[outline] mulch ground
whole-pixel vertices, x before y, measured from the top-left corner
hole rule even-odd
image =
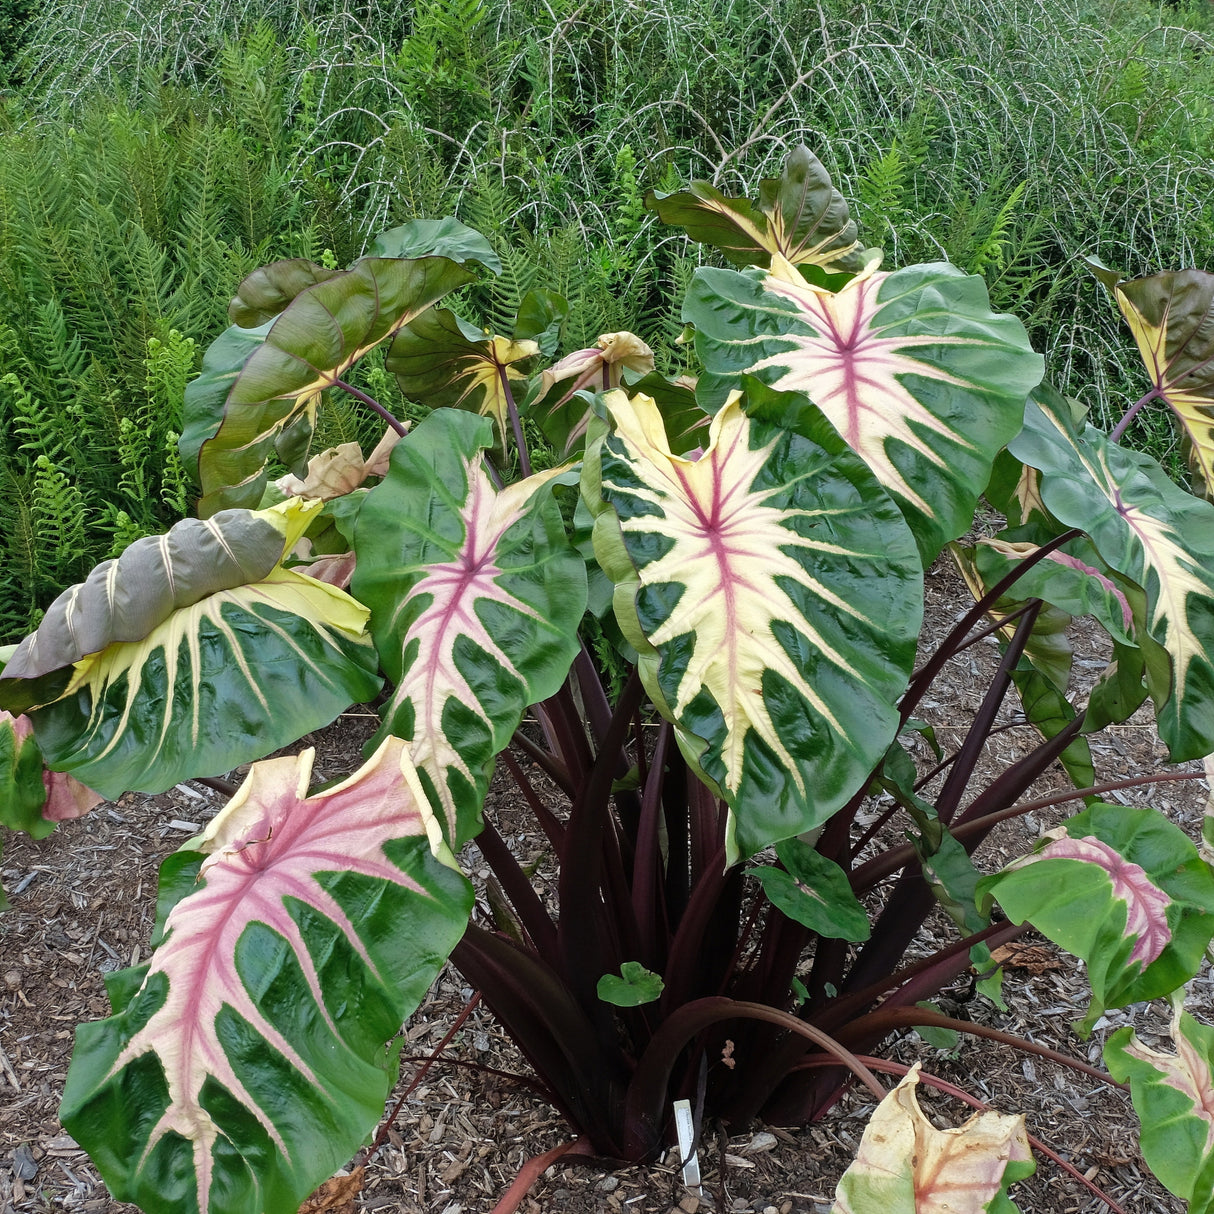
[[[0,1214],[115,1214],[136,1209],[111,1200],[89,1160],[62,1128],[57,1116],[76,1024],[108,1014],[102,975],[148,957],[158,864],[216,813],[222,798],[207,789],[187,783],[160,796],[129,795],[59,829],[40,843],[9,833],[0,867],[13,909],[0,918]],[[398,1211],[402,1214],[486,1214],[526,1161],[570,1138],[558,1115],[526,1088],[459,1063],[525,1074],[525,1063],[483,1007],[477,1007],[404,1105],[346,1211]],[[607,1170],[559,1162],[541,1178],[522,1207],[529,1214],[693,1214],[704,1211],[768,1214],[827,1214],[837,1181],[857,1147],[872,1101],[856,1092],[816,1126],[792,1131],[755,1124],[739,1133],[710,1130],[700,1148],[703,1188],[698,1195],[684,1189],[673,1155],[655,1165]],[[1137,1151],[1134,1115],[1124,1092],[1097,1086],[1052,1063],[968,1039],[954,1057],[934,1049],[912,1034],[893,1044],[889,1056],[940,1075],[1005,1112],[1025,1112],[1029,1129],[1134,1214],[1180,1214],[1184,1207],[1148,1174]],[[1164,1005],[1140,1005],[1109,1013],[1086,1042],[1069,1027],[1086,1009],[1086,987],[1079,963],[1034,936],[1007,963],[1006,1014],[979,998],[965,1005],[965,1014],[1098,1064],[1106,1035],[1129,1022],[1148,1043],[1170,1049]],[[950,749],[984,693],[996,650],[990,642],[962,654],[940,696],[922,707]],[[1159,769],[1163,753],[1146,713],[1096,740],[1098,779],[1115,780]],[[448,968],[407,1026],[405,1056],[421,1058],[434,1050],[474,992]],[[1048,1160],[1039,1158],[1038,1174],[1012,1191],[1024,1214],[1094,1214],[1106,1205]],[[356,708],[307,742],[317,746],[316,779],[334,778],[353,768],[372,722],[367,711]],[[1126,803],[1155,805],[1197,837],[1207,793],[1202,781],[1155,785],[1122,797]],[[958,614],[965,595],[950,572],[928,578],[934,632],[941,634]],[[1020,851],[1054,820],[1040,815],[1005,826],[989,854],[991,868]],[[992,737],[984,763],[988,773],[1007,764],[1032,734],[1005,708],[1006,730]],[[504,784],[497,783],[488,805],[505,837],[526,840],[525,818]],[[1208,967],[1191,987],[1191,1010],[1214,1021],[1214,980]],[[938,1125],[959,1124],[970,1114],[959,1102],[922,1093]],[[1078,624],[1078,644],[1091,671],[1102,666],[1098,638]],[[401,1092],[420,1064],[402,1066]],[[475,848],[463,860],[473,875],[479,870]],[[1038,791],[1065,784],[1056,773]]]

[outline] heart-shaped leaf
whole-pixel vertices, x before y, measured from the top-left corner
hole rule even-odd
[[[202,867],[165,864],[176,892],[192,890],[169,910],[162,940],[135,993],[126,982],[116,986],[117,1015],[79,1030],[62,1109],[63,1123],[94,1158],[113,1196],[165,1214],[294,1214],[304,1197],[348,1160],[381,1116],[395,1073],[386,1043],[421,999],[465,928],[474,894],[445,847],[402,742],[389,738],[358,772],[326,791],[307,796],[313,752],[255,765],[237,795],[189,847]]]
[[[653,1002],[660,998],[664,987],[663,979],[634,960],[622,963],[620,975],[607,974],[599,979],[596,992],[600,1000],[621,1007],[634,1007]]]
[[[970,528],[977,499],[988,483],[995,455],[1020,428],[1025,396],[1040,379],[1043,365],[1018,320],[991,312],[984,282],[941,263],[857,276],[836,292],[807,282],[795,268],[777,256],[770,272],[702,269],[694,277],[682,315],[696,327],[696,348],[709,374],[702,377],[696,393],[705,404],[717,404],[746,372],[776,388],[806,394],[900,505],[916,537],[926,566],[944,545]]]
[[[859,941],[869,939],[870,926],[867,914],[852,892],[846,873],[836,864],[799,839],[788,839],[777,845],[777,853],[783,868],[756,866],[749,871],[759,880],[768,899],[787,916],[823,937]]]
[[[488,420],[452,410],[439,410],[428,417],[394,448],[388,476],[368,496],[357,521],[355,594],[371,608],[372,626],[386,672],[397,686],[382,714],[386,730],[411,741],[414,762],[454,846],[475,835],[494,757],[509,742],[527,706],[556,693],[578,649],[577,630],[586,606],[586,566],[568,542],[549,484],[566,470],[552,468],[497,492],[481,457],[493,439]]]
[[[705,450],[695,459],[672,454],[654,401],[613,392],[604,397],[615,431],[592,445],[587,457],[582,493],[597,516],[594,533],[596,559],[616,584],[615,612],[626,639],[640,652],[641,678],[659,710],[674,722],[683,754],[721,791],[732,811],[729,845],[731,858],[817,827],[863,783],[898,729],[895,701],[905,685],[921,618],[921,576],[912,538],[891,501],[821,417],[798,416],[803,434],[746,414],[736,395],[713,417]],[[782,418],[791,402],[755,384],[751,407]]]

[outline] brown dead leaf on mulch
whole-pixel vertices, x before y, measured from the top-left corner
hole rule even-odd
[[[357,1199],[363,1188],[366,1170],[360,1165],[348,1174],[338,1175],[325,1182],[300,1206],[298,1214],[355,1214]]]
[[[1008,969],[1019,969],[1035,975],[1064,968],[1063,960],[1052,946],[1018,941],[1013,941],[992,951],[992,959],[998,964]]]

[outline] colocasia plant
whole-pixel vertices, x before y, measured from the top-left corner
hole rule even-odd
[[[1150,1166],[1195,1211],[1214,1211],[1213,1032],[1182,1008],[1214,933],[1210,835],[1199,846],[1158,811],[1101,801],[1086,737],[1150,702],[1173,762],[1214,752],[1214,508],[1047,387],[1020,322],[991,312],[983,282],[945,263],[881,270],[817,159],[798,148],[753,205],[700,183],[649,205],[738,268],[701,268],[684,303],[699,380],[667,381],[630,333],[558,357],[567,304],[547,291],[526,297],[512,333],[487,332],[439,303],[499,267],[489,243],[454,220],[416,221],[385,234],[349,270],[278,261],[245,280],[188,396],[181,454],[199,478],[198,516],[135,544],[60,597],[2,670],[0,761],[9,824],[35,826],[47,768],[108,799],[260,762],[206,830],[163,864],[152,960],[108,978],[113,1016],[80,1028],[61,1115],[118,1197],[157,1212],[289,1212],[367,1140],[397,1077],[401,1026],[449,957],[501,1021],[576,1136],[568,1149],[605,1160],[647,1160],[672,1140],[671,1101],[686,1098],[707,1119],[801,1124],[822,1116],[857,1079],[882,1097],[880,1046],[907,1027],[949,1028],[1016,1043],[995,1028],[950,1019],[928,1001],[971,969],[998,1000],[991,950],[1031,925],[1084,961],[1093,997],[1083,1031],[1107,1008],[1172,995],[1175,1053],[1148,1048],[1123,1029],[1104,1048],[1109,1074],[1072,1062],[1096,1081],[1129,1081]],[[988,1112],[942,1134],[918,1111],[915,1070],[882,1100],[856,1161],[840,1183],[835,1211],[1014,1210],[1006,1187],[1035,1166],[1022,1118]],[[1140,405],[1173,409],[1203,492],[1214,468],[1214,276],[1190,270],[1131,281],[1093,262],[1134,331],[1152,379]],[[919,770],[931,733],[915,714],[950,659],[983,635],[998,638],[1002,660],[958,750]],[[311,751],[265,759],[357,702],[376,702],[381,723],[360,767],[335,785],[311,787]],[[917,660],[925,569],[950,547],[977,600],[936,649]],[[379,451],[309,451],[318,416],[337,393],[385,416],[390,434]],[[995,824],[1051,803],[1081,809],[998,872],[979,853]],[[1090,615],[1111,637],[1113,660],[1084,699],[1069,691],[1065,620]],[[1040,740],[992,777],[978,763],[1005,698],[1015,693]],[[522,856],[483,812],[496,766],[535,823]],[[392,377],[423,419],[409,430],[367,388]],[[984,498],[1011,526],[996,538],[959,546]],[[457,858],[473,838],[494,879],[480,901]],[[1033,799],[1029,787],[1060,760],[1078,791]],[[542,897],[527,874],[536,848],[556,859],[556,893]],[[956,925],[945,947],[920,931],[938,905]]]

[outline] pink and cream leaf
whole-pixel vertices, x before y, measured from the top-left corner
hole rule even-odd
[[[983,281],[942,264],[910,267],[890,273],[863,272],[835,291],[807,281],[795,267],[777,255],[770,271],[699,270],[688,295],[683,318],[696,326],[696,347],[709,374],[700,379],[701,400],[717,402],[748,372],[778,390],[805,394],[864,461],[903,509],[926,561],[969,527],[977,498],[988,482],[994,457],[1020,427],[1024,398],[1041,377],[1042,363],[1017,319],[991,313]]]
[[[1214,1030],[1185,1011],[1179,994],[1174,997],[1171,1033],[1175,1049],[1174,1054],[1145,1045],[1129,1026],[1111,1035],[1104,1048],[1104,1059],[1114,1079],[1130,1085],[1132,1101],[1141,1123],[1140,1145],[1148,1166],[1172,1193],[1190,1202],[1190,1214],[1210,1214],[1214,1206]]]
[[[1183,831],[1155,810],[1096,804],[1048,835],[1031,855],[979,883],[979,899],[991,893],[1014,922],[1028,921],[1045,935],[1086,962],[1093,1000],[1086,1023],[1091,1024],[1106,1007],[1115,1007],[1171,993],[1200,969],[1206,948],[1214,934],[1214,875]]]
[[[713,419],[704,451],[696,458],[673,455],[654,401],[617,392],[604,397],[615,429],[589,452],[582,490],[598,516],[594,532],[595,556],[616,585],[615,611],[626,637],[641,651],[641,675],[660,710],[675,723],[684,753],[718,787],[732,809],[731,845],[742,855],[817,826],[859,786],[897,731],[895,703],[906,676],[921,612],[921,581],[912,539],[887,496],[820,418],[802,434],[749,417],[735,395]],[[777,410],[783,401],[756,383],[756,402]],[[862,590],[848,572],[858,560],[868,569]]]
[[[866,1127],[855,1159],[840,1181],[831,1214],[983,1214],[1002,1196],[998,1209],[1005,1212],[1017,1209],[1006,1197],[1007,1186],[1035,1171],[1023,1116],[991,1112],[976,1113],[962,1126],[941,1131],[921,1111],[915,1092],[919,1080],[918,1065],[881,1101]]]
[[[387,478],[371,492],[360,513],[355,543],[359,558],[353,586],[372,611],[372,626],[386,671],[397,685],[383,712],[384,729],[407,739],[431,800],[451,839],[461,842],[479,830],[479,814],[494,756],[508,743],[527,706],[556,692],[577,650],[577,630],[586,602],[585,564],[569,544],[549,485],[566,470],[553,468],[498,491],[491,481],[481,454],[493,437],[484,419],[444,409],[426,418],[396,449]]]
[[[324,792],[308,795],[313,752],[256,764],[234,799],[187,848],[201,854],[195,888],[169,911],[162,938],[138,993],[110,1020],[82,1028],[64,1099],[63,1121],[99,1163],[114,1196],[170,1213],[293,1212],[312,1189],[345,1161],[380,1116],[393,1073],[383,1046],[415,1006],[464,930],[472,889],[455,869],[402,741],[389,737],[359,771]],[[113,1117],[114,1099],[135,1082],[145,1086],[139,1116]],[[159,1182],[166,1167],[185,1180],[169,1195]]]

